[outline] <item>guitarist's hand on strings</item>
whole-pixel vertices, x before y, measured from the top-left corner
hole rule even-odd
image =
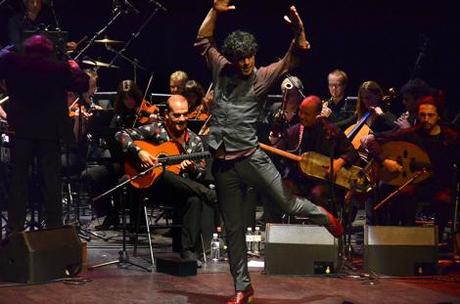
[[[182,171],[189,171],[193,172],[195,169],[195,163],[193,161],[189,160],[185,160],[180,163],[180,167]]]
[[[140,150],[138,154],[141,164],[141,167],[146,169],[152,166],[157,165],[158,161],[158,159],[157,158],[152,156],[151,154],[144,150]]]

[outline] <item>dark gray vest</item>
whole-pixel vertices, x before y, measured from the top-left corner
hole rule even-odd
[[[208,143],[211,148],[217,150],[223,143],[226,152],[231,152],[240,151],[255,147],[258,143],[258,138],[256,134],[256,126],[261,108],[262,104],[255,94],[254,88],[255,78],[255,73],[247,79],[242,79],[229,69],[224,68],[221,72],[220,76],[217,81],[214,93],[214,101],[211,109],[212,115]]]

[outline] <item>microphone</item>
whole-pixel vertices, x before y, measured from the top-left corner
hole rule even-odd
[[[164,11],[165,12],[167,12],[166,6],[165,8],[162,4],[155,0],[149,0],[149,3],[152,3],[160,9]]]
[[[131,4],[128,0],[124,0],[123,2],[126,7],[126,11],[136,13],[134,14],[138,14],[140,13],[139,10],[137,10],[135,6]]]
[[[126,14],[129,13],[139,14],[140,13],[138,9],[127,0],[122,0],[124,1],[115,1],[114,4],[113,13],[117,12],[119,10],[124,13]]]

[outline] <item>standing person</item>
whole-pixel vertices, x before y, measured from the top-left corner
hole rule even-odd
[[[328,89],[331,96],[323,104],[322,116],[327,117],[329,122],[333,123],[340,128],[344,130],[345,129],[352,124],[354,119],[355,105],[351,100],[347,98],[345,93],[348,82],[348,75],[343,70],[335,69],[328,74]]]
[[[218,15],[236,7],[229,5],[230,0],[214,0],[214,4],[205,18],[199,29],[195,46],[205,57],[212,70],[213,82],[215,84],[214,99],[211,109],[212,116],[208,140],[209,146],[214,155],[213,171],[217,189],[218,200],[223,217],[228,244],[230,269],[232,274],[236,293],[227,303],[232,304],[253,303],[253,290],[248,270],[245,237],[245,228],[242,220],[244,216],[242,185],[254,186],[258,191],[263,191],[289,214],[298,214],[309,216],[312,222],[325,225],[336,236],[343,234],[343,227],[330,213],[307,200],[295,196],[282,186],[281,176],[265,153],[258,148],[258,139],[256,133],[256,125],[262,105],[269,90],[284,74],[297,66],[300,58],[311,46],[306,39],[302,21],[294,5],[290,9],[290,17],[285,17],[291,26],[295,37],[284,57],[279,61],[268,66],[255,69],[255,58],[258,46],[253,34],[241,31],[235,31],[225,38],[222,55],[211,42],[214,34],[215,25]]]
[[[38,163],[38,172],[43,180],[43,190],[45,213],[45,221],[48,228],[62,225],[62,209],[60,175],[60,143],[72,141],[73,137],[66,102],[66,91],[83,92],[88,90],[88,76],[78,68],[75,62],[62,62],[52,59],[53,49],[53,43],[42,35],[35,35],[25,40],[23,46],[24,53],[8,53],[0,55],[0,79],[5,79],[11,101],[8,116],[9,125],[14,133],[11,142],[11,156],[12,170],[10,203],[8,207],[8,227],[10,232],[18,231],[24,228],[26,206],[28,195],[28,172],[36,156]]]

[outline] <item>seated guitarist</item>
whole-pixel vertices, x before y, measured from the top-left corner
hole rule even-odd
[[[335,176],[343,166],[353,164],[359,157],[350,142],[339,128],[327,122],[320,116],[322,109],[322,103],[320,98],[316,96],[308,96],[301,102],[299,114],[300,123],[296,124],[288,129],[286,138],[282,137],[277,141],[272,138],[272,142],[277,148],[301,155],[302,153],[312,151],[328,156],[332,155],[333,159],[332,166],[333,175]],[[286,165],[285,175],[286,181],[289,186],[292,186],[297,194],[308,198],[315,203],[326,207],[326,209],[333,210],[336,206],[330,206],[332,196],[330,190],[330,185],[328,181],[319,181],[306,177],[301,171],[297,163],[290,163]],[[337,199],[336,203],[343,200],[344,191],[333,191]],[[329,174],[328,170],[324,170],[325,178]]]
[[[381,224],[411,226],[415,225],[415,218],[418,198],[431,203],[435,214],[435,222],[438,226],[439,238],[441,242],[444,229],[452,212],[455,194],[452,188],[454,164],[459,164],[460,159],[458,151],[460,147],[460,135],[457,131],[441,123],[440,112],[440,104],[431,95],[420,98],[416,108],[419,123],[412,128],[402,129],[392,133],[373,136],[366,143],[366,147],[375,160],[390,172],[402,172],[404,168],[396,161],[388,158],[383,159],[380,152],[382,144],[393,141],[406,141],[416,145],[426,152],[431,162],[429,170],[432,175],[427,179],[419,183],[410,185],[375,214],[368,212],[368,221],[372,224]]]
[[[194,249],[199,239],[202,203],[215,203],[216,197],[215,192],[198,182],[205,171],[205,161],[199,161],[185,160],[180,163],[181,171],[179,176],[166,170],[161,176],[148,190],[150,196],[153,200],[173,204],[182,215],[182,224],[181,243],[182,247],[181,256],[186,259],[196,259]],[[138,159],[143,169],[157,164],[157,157],[135,145],[134,140],[145,140],[157,145],[170,141],[177,143],[182,149],[183,153],[187,154],[204,151],[203,144],[200,137],[187,128],[188,103],[184,96],[178,95],[172,95],[167,101],[167,109],[164,122],[154,122],[137,128],[125,129],[116,133],[115,137],[124,150]]]

